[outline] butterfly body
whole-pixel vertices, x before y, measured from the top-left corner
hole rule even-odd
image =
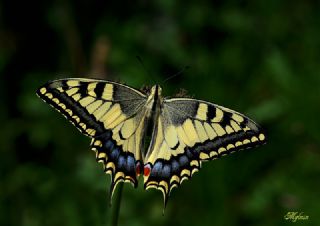
[[[39,88],[37,92],[38,96],[58,110],[84,134],[92,139],[91,148],[95,151],[97,161],[103,163],[105,172],[112,175],[111,195],[119,182],[129,182],[137,187],[138,182],[138,176],[143,175],[145,189],[154,188],[162,191],[166,203],[172,189],[179,186],[183,181],[188,179],[199,170],[203,161],[208,161],[241,149],[249,148],[265,143],[265,136],[258,125],[246,116],[227,108],[204,101],[188,98],[162,98],[162,89],[158,84],[151,88],[149,93],[145,93],[122,84],[113,82],[100,80],[75,78],[51,81]],[[146,142],[146,138],[150,136],[150,142]]]

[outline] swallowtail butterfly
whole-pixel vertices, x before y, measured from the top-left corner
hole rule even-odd
[[[190,179],[192,175],[200,169],[202,162],[215,159],[241,149],[250,148],[265,143],[266,137],[257,124],[246,116],[233,110],[205,101],[188,98],[164,98],[161,94],[162,88],[158,85],[153,86],[150,92],[146,93],[122,84],[109,81],[78,78],[71,78],[52,81],[39,88],[37,95],[60,112],[85,135],[91,138],[91,148],[95,152],[97,161],[103,164],[105,172],[111,174],[111,195],[119,182],[129,182],[136,187],[138,182],[138,176],[143,175],[145,189],[154,188],[161,190],[163,194],[165,205],[172,189],[179,186],[185,180]],[[148,134],[151,138],[150,142],[145,142]]]

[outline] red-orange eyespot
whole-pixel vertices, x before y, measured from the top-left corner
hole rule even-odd
[[[149,176],[151,171],[151,168],[149,164],[148,164],[144,166],[144,176]]]
[[[140,162],[137,162],[136,165],[136,175],[139,176],[140,176],[141,172],[141,166]]]

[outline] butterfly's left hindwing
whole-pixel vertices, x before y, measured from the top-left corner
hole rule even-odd
[[[211,160],[238,150],[253,147],[265,143],[265,136],[257,124],[247,117],[235,111],[217,105],[202,101],[185,98],[175,98],[164,101],[151,144],[146,156],[145,161],[150,169],[150,174],[145,176],[145,188],[155,188],[159,189],[163,192],[165,204],[173,187],[177,187],[185,180],[191,178],[192,175],[199,170],[203,161]]]
[[[139,91],[118,83],[99,80],[87,79],[64,79],[47,83],[37,91],[38,96],[48,103],[60,112],[74,125],[84,134],[92,138],[92,148],[96,153],[97,161],[102,162],[106,172],[112,174],[111,194],[118,182],[125,181],[137,185],[136,170],[137,164],[140,164],[141,156],[142,136],[144,132],[144,125],[143,121],[145,112],[143,107],[146,101],[146,96]]]

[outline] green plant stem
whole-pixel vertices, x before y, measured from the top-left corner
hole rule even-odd
[[[119,183],[115,192],[113,206],[111,212],[111,221],[110,226],[116,226],[118,225],[119,211],[120,213],[121,200],[123,188],[123,183]]]

